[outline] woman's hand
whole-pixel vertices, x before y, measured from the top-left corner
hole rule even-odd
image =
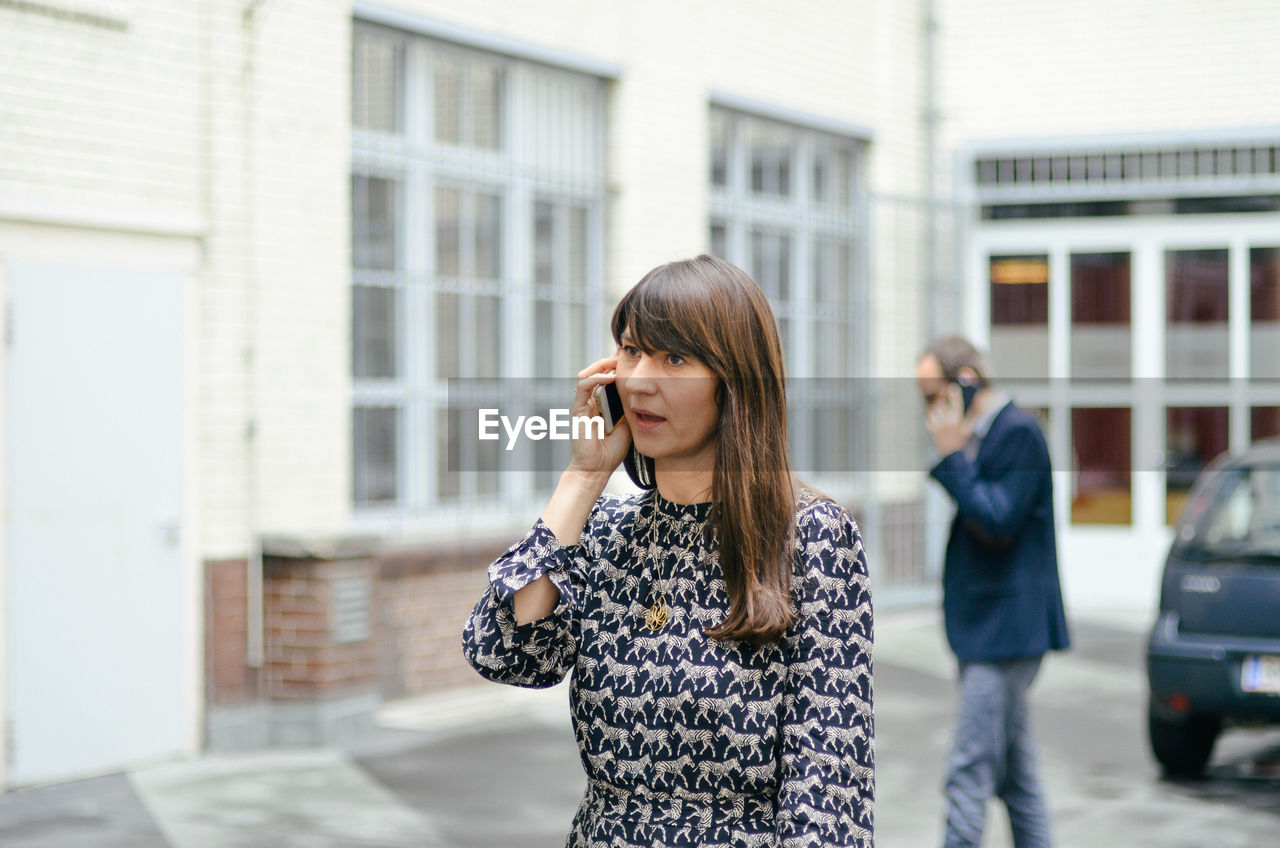
[[[586,521],[612,473],[622,461],[630,447],[631,437],[628,423],[623,418],[610,434],[596,438],[594,425],[572,439],[572,458],[542,516],[542,520],[564,546],[578,545]],[[518,625],[538,620],[552,613],[561,596],[548,576],[544,576],[517,591],[514,596],[514,614]],[[592,364],[578,374],[578,382],[571,417],[599,417],[600,412],[594,397],[595,388],[613,381],[617,358],[616,353]]]
[[[631,436],[628,422],[624,417],[612,431],[602,438],[597,438],[595,426],[581,428],[586,432],[573,431],[578,434],[572,439],[572,456],[567,471],[595,473],[601,472],[612,473],[623,460],[631,444]],[[616,354],[599,360],[578,373],[578,382],[571,416],[575,418],[582,417],[601,417],[601,411],[595,397],[595,388],[613,382],[618,358]]]
[[[571,441],[572,456],[542,516],[544,522],[564,545],[577,544],[591,510],[603,491],[611,475],[626,455],[631,443],[629,426],[624,418],[608,435],[597,439],[594,425],[577,434]],[[614,381],[617,353],[592,364],[578,374],[578,382],[572,413],[573,417],[595,417],[600,413],[594,398],[595,387]],[[544,600],[531,608],[544,614],[551,612],[544,595],[536,590],[528,592],[530,596],[542,596]],[[520,620],[528,608],[522,606]]]

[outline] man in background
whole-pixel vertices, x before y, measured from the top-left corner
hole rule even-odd
[[[917,361],[916,380],[926,403],[925,425],[940,458],[930,472],[956,504],[944,560],[943,601],[946,635],[959,664],[960,702],[945,786],[947,809],[944,847],[980,846],[988,798],[997,797],[1007,806],[1016,848],[1042,848],[1050,845],[1050,823],[1029,720],[1027,693],[1047,650],[1064,650],[1069,644],[1058,573],[1051,468],[1047,446],[1037,421],[993,387],[984,357],[968,340],[955,336],[934,341]]]

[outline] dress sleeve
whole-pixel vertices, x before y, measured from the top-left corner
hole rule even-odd
[[[837,505],[823,500],[802,511],[797,530],[797,602],[799,618],[782,639],[788,669],[783,701],[779,757],[780,779],[776,818],[781,848],[817,846],[852,846],[869,848],[873,845],[874,735],[872,708],[872,658],[873,616],[867,568],[860,535],[852,518]]]
[[[534,688],[548,687],[560,682],[576,660],[578,631],[577,602],[581,595],[585,552],[582,545],[564,546],[540,518],[525,537],[509,549],[488,567],[489,585],[464,626],[462,643],[465,657],[481,676],[496,682]],[[515,592],[546,574],[561,596],[552,612],[541,619],[521,625],[516,623],[513,602]]]

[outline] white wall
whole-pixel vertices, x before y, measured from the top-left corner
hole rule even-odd
[[[388,6],[471,29],[620,64],[621,76],[610,88],[608,102],[609,185],[613,192],[608,214],[606,284],[613,300],[656,264],[707,250],[707,120],[709,96],[717,92],[873,130],[867,176],[875,195],[919,197],[923,192],[923,147],[921,138],[922,28],[918,3],[832,2],[821,0],[785,4],[756,0],[709,0],[705,2],[606,0],[530,4],[511,0],[466,5],[444,0],[386,0]],[[873,203],[872,329],[871,368],[875,374],[908,376],[925,341],[919,318],[925,305],[918,243],[922,218],[880,221]],[[921,489],[921,474],[879,475],[884,492],[895,498],[913,498]]]
[[[951,145],[978,139],[1270,126],[1280,125],[1280,52],[1275,48],[1280,29],[1280,5],[1264,0],[1224,0],[1210,4],[1188,0],[1095,0],[1031,3],[1014,0],[940,0],[944,49],[943,102],[946,135]]]
[[[207,524],[206,557],[244,557],[246,543],[258,532],[288,533],[341,532],[349,511],[349,116],[349,15],[343,6],[322,0],[264,0],[246,20],[240,3],[209,3],[207,19],[207,205],[210,224],[200,312],[205,344],[202,379],[202,508]]]
[[[89,218],[102,225],[182,234],[198,243],[198,349],[199,505],[205,558],[241,557],[255,532],[343,532],[349,518],[349,40],[351,5],[318,0],[206,1],[197,5],[137,0],[100,6],[115,15],[93,24],[28,10],[0,9],[0,53],[16,59],[0,78],[0,103],[17,118],[0,138],[0,213],[22,221]],[[480,32],[604,60],[623,69],[609,96],[610,189],[607,284],[617,295],[657,262],[706,250],[707,106],[713,91],[875,130],[868,174],[874,191],[896,195],[920,193],[919,70],[920,25],[916,4],[805,2],[782,7],[770,2],[640,3],[633,0],[459,3],[442,0],[397,0],[388,6]],[[919,305],[919,279],[912,263],[884,250],[878,254],[873,299],[881,317],[873,358],[879,367],[898,370],[905,349],[919,346],[891,328],[913,320]]]
[[[206,230],[197,177],[201,169],[200,65],[191,58],[201,55],[197,9],[191,5],[139,0],[130,4],[97,4],[98,18],[70,19],[31,9],[0,8],[0,55],[6,57],[0,75],[0,267],[9,262],[41,262],[165,272],[190,280],[198,269],[200,240]],[[192,660],[184,684],[194,705],[200,701],[199,512],[188,478],[182,503],[173,506],[180,517],[184,592],[189,611],[183,632],[174,634]],[[194,332],[186,333],[184,419],[195,420],[197,412],[195,361],[199,343]],[[196,467],[200,452],[194,429],[183,437],[184,470]],[[199,715],[188,715],[191,751],[199,746]],[[8,645],[0,644],[0,682],[7,682]],[[0,537],[0,606],[7,602],[3,596],[4,540]],[[0,720],[9,702],[0,690]],[[185,331],[195,327],[192,313],[183,320]],[[4,371],[4,346],[0,344],[0,374]],[[0,405],[8,403],[0,384]]]
[[[205,524],[203,555],[212,558],[243,556],[252,532],[341,531],[349,510],[349,264],[348,259],[349,7],[324,0],[265,0],[261,2],[135,0],[97,5],[105,16],[97,20],[56,16],[56,10],[0,8],[0,54],[6,57],[0,88],[6,131],[0,133],[0,218],[186,235],[202,249],[197,308],[200,348],[198,424],[201,446],[199,505]]]
[[[440,0],[391,0],[383,5],[469,28],[619,64],[623,72],[610,91],[609,136],[610,186],[616,192],[610,213],[608,286],[618,295],[657,263],[706,250],[707,122],[709,94],[717,91],[837,121],[875,128],[872,178],[881,190],[904,191],[917,185],[919,174],[914,58],[915,20],[911,4],[809,1],[782,5],[762,0],[701,2],[612,0],[572,0],[535,4],[506,0],[471,5]]]
[[[1109,135],[1166,134],[1174,138],[1209,131],[1229,140],[1231,131],[1280,127],[1280,50],[1280,4],[1263,0],[1225,0],[1210,4],[1185,0],[1097,0],[1029,3],[1006,0],[938,0],[941,13],[943,148],[949,155],[980,142],[1037,138],[1086,139]],[[1060,551],[1068,606],[1077,610],[1120,606],[1148,610],[1155,604],[1159,570],[1171,535],[1156,512],[1126,528],[1073,527],[1066,525],[1070,489],[1059,484]],[[1136,508],[1144,502],[1163,510],[1163,492],[1149,476],[1137,475],[1134,486]],[[1114,218],[1105,228],[1119,239],[1139,224]],[[974,288],[987,285],[976,262],[967,284]],[[1064,225],[1043,220],[1034,225],[1044,232]],[[1169,221],[1146,224],[1167,230]],[[944,155],[943,167],[954,163]]]
[[[5,56],[0,79],[0,102],[4,108],[4,132],[0,132],[0,208],[7,217],[31,215],[188,222],[200,216],[197,175],[201,164],[200,66],[191,59],[200,55],[197,7],[154,0],[139,0],[126,6],[132,13],[96,24],[67,20],[29,10],[0,7],[0,55]]]

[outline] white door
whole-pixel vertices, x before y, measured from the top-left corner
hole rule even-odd
[[[1189,481],[1218,451],[1243,448],[1254,434],[1249,421],[1277,404],[1264,369],[1267,339],[1250,307],[1250,285],[1280,241],[1275,217],[1226,215],[1020,222],[982,227],[974,242],[969,318],[975,334],[991,351],[996,374],[1008,378],[1023,405],[1043,410],[1054,460],[1064,588],[1074,607],[1119,606],[1154,609],[1160,570]]]
[[[182,276],[173,274],[11,262],[4,269],[10,321],[6,357],[5,491],[8,504],[5,550],[6,689],[9,740],[7,783],[21,785],[114,770],[132,763],[189,751],[194,712],[191,592],[180,556],[182,472]]]

